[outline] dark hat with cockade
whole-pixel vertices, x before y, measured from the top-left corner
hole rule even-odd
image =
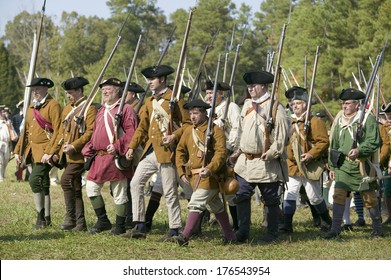
[[[360,100],[365,98],[366,97],[364,93],[362,91],[352,88],[346,88],[348,89],[343,89],[339,97],[340,100]]]
[[[141,72],[147,79],[152,78],[167,76],[175,72],[174,68],[170,67],[172,66],[164,65],[161,65],[157,66],[151,66],[143,69]]]
[[[100,89],[101,88],[105,85],[110,85],[114,86],[121,87],[121,81],[119,79],[115,78],[110,78],[105,80],[100,84],[99,85]]]
[[[68,79],[61,84],[64,90],[71,90],[81,88],[86,85],[89,84],[89,81],[83,77],[75,77]]]
[[[251,84],[269,84],[273,83],[274,79],[274,75],[272,73],[265,71],[256,71],[252,72],[248,72],[244,74],[243,78],[246,83],[246,84],[250,85]]]
[[[203,101],[199,99],[194,99],[196,100],[193,100],[188,103],[184,104],[183,108],[188,110],[194,108],[202,108],[207,109],[211,108],[211,106]]]
[[[44,86],[48,88],[50,88],[54,86],[54,82],[51,80],[47,78],[35,78],[31,81],[30,85],[27,85],[27,87],[40,86]]]
[[[285,92],[286,99],[287,98],[291,100],[301,100],[306,102],[307,104],[309,96],[306,89],[301,87],[295,86],[294,86],[290,88]]]
[[[202,91],[211,90],[215,89],[214,88],[214,82],[210,81],[212,80],[208,80],[203,84],[202,89]],[[231,88],[228,83],[222,82],[218,82],[217,85],[217,90],[226,91],[231,89]]]
[[[132,82],[130,82],[128,86],[128,91],[130,91],[136,93],[141,93],[145,92],[144,88],[142,88],[139,84]],[[125,87],[126,82],[122,82],[121,85],[121,87]]]

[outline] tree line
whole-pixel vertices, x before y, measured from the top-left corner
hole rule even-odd
[[[369,78],[374,61],[385,43],[391,29],[391,0],[327,0],[323,1],[307,0],[263,0],[256,11],[244,3],[238,7],[229,0],[198,0],[193,14],[187,49],[184,83],[190,87],[194,82],[193,78],[198,69],[204,49],[214,38],[213,45],[209,48],[202,73],[202,79],[213,78],[219,53],[227,60],[224,79],[229,80],[237,45],[242,43],[234,81],[235,97],[237,101],[246,89],[242,77],[246,71],[265,70],[278,45],[283,25],[287,24],[286,36],[280,64],[287,75],[284,81],[281,77],[279,91],[282,101],[286,86],[295,85],[294,77],[300,85],[309,87],[316,48],[320,45],[320,53],[316,76],[315,89],[321,98],[326,102],[338,99],[339,94],[343,88],[356,87],[355,75],[361,87],[365,88],[365,80]],[[121,34],[122,40],[104,76],[115,77],[125,80],[139,35],[143,35],[135,70],[132,80],[144,87],[146,82],[140,73],[141,69],[156,63],[170,33],[175,29],[174,38],[162,63],[177,67],[189,11],[179,9],[166,17],[162,9],[156,6],[156,0],[108,0],[107,6],[111,13],[110,18],[105,19],[94,16],[79,15],[77,11],[63,12],[57,26],[52,18],[45,16],[36,70],[36,75],[52,79],[55,83],[54,94],[61,104],[67,103],[60,83],[73,76],[84,76],[91,82],[86,88],[86,93],[92,87],[116,41],[121,24],[129,14],[127,22]],[[6,24],[5,34],[0,40],[0,102],[12,107],[22,98],[30,60],[33,38],[39,23],[41,12],[33,14],[23,11]],[[391,100],[391,71],[390,40],[387,44],[384,59],[378,72],[380,78],[381,92],[386,102]],[[52,3],[48,0],[47,11]]]

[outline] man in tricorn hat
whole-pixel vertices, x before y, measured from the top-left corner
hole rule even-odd
[[[86,193],[89,198],[97,217],[97,221],[93,227],[87,232],[94,234],[111,229],[112,225],[107,215],[106,209],[101,190],[105,182],[110,182],[110,188],[114,201],[116,213],[116,226],[111,232],[112,235],[119,235],[125,232],[126,208],[126,203],[128,202],[127,189],[127,185],[128,179],[132,179],[133,169],[121,170],[115,165],[115,158],[117,155],[124,156],[130,141],[137,127],[137,117],[135,112],[130,105],[124,104],[118,129],[119,133],[118,138],[114,133],[115,118],[118,113],[122,93],[120,80],[116,78],[110,78],[103,81],[99,86],[102,90],[103,101],[104,103],[97,113],[93,131],[90,141],[86,144],[82,150],[82,154],[87,158],[91,158],[95,155],[86,178]]]
[[[325,202],[322,195],[322,187],[319,180],[322,175],[325,168],[325,161],[329,145],[329,139],[325,124],[321,119],[310,114],[308,121],[309,128],[305,127],[307,109],[309,96],[305,88],[294,86],[286,91],[285,95],[288,99],[293,112],[291,116],[291,125],[289,141],[287,148],[289,175],[289,180],[287,183],[287,189],[284,193],[283,214],[284,212],[284,223],[279,232],[286,233],[293,233],[292,223],[294,214],[296,210],[296,203],[300,190],[300,188],[303,184],[311,206],[312,204],[322,220],[324,229],[329,229],[331,225],[331,219]]]
[[[47,78],[34,78],[27,87],[31,87],[33,102],[29,107],[25,119],[24,139],[27,144],[22,151],[22,137],[20,137],[14,151],[16,163],[19,164],[25,163],[27,164],[32,163],[32,171],[29,178],[30,186],[34,195],[34,201],[38,216],[35,229],[41,229],[51,224],[50,207],[51,209],[50,188],[50,182],[49,173],[52,167],[50,163],[51,154],[50,151],[55,143],[61,123],[61,108],[58,102],[52,98],[47,89],[54,87],[54,82]]]
[[[372,222],[372,237],[378,237],[383,236],[383,232],[381,222],[381,214],[378,205],[377,191],[378,185],[376,181],[374,172],[368,163],[380,146],[380,139],[378,126],[374,117],[368,112],[361,112],[368,114],[364,119],[364,123],[361,124],[363,132],[362,136],[357,137],[356,133],[360,117],[358,114],[360,106],[360,100],[365,99],[365,93],[353,88],[343,89],[339,97],[342,102],[342,112],[335,118],[331,135],[329,162],[331,170],[330,173],[330,178],[335,181],[335,191],[333,197],[333,210],[331,231],[323,237],[326,239],[333,239],[339,236],[340,232],[347,194],[349,192],[356,191],[361,193],[366,208],[368,208]],[[357,140],[357,146],[353,143]]]
[[[386,206],[387,214],[387,219],[382,223],[386,225],[391,224],[391,178],[388,177],[391,173],[391,111],[391,101],[387,104],[383,104],[380,109],[379,118],[379,128],[382,144],[380,148],[380,158],[379,162],[381,167],[383,171],[383,175],[387,177],[382,179],[381,182],[383,184],[384,194],[384,201]]]
[[[151,192],[151,195],[146,210],[145,217],[147,232],[149,232],[152,228],[153,218],[160,205],[160,201],[163,194],[163,190],[161,177],[161,173],[157,171],[156,175]],[[189,200],[192,193],[191,187],[186,184],[179,178],[177,178],[179,184],[182,188],[184,192],[185,198]],[[181,94],[183,95],[191,91],[191,89],[183,85],[182,84],[181,90]],[[174,85],[169,85],[168,88],[172,90]]]
[[[201,218],[201,214],[208,206],[214,214],[224,234],[225,242],[231,242],[236,240],[235,235],[229,222],[229,219],[224,205],[219,197],[219,189],[218,174],[223,171],[225,165],[226,155],[226,141],[224,132],[219,126],[213,125],[212,139],[210,139],[210,143],[205,143],[206,139],[206,132],[208,128],[208,115],[207,110],[211,106],[201,100],[194,100],[184,105],[185,109],[189,110],[191,119],[193,126],[186,129],[178,144],[176,152],[176,161],[178,176],[185,182],[191,185],[194,191],[188,205],[189,212],[184,230],[179,236],[175,236],[171,239],[182,246],[186,246],[192,233],[196,228]]]
[[[223,82],[218,82],[216,89],[216,97],[215,102],[216,106],[215,110],[214,123],[224,130],[226,138],[227,157],[234,153],[238,152],[239,148],[240,139],[241,133],[241,115],[240,117],[241,109],[237,104],[233,102],[229,102],[228,110],[226,117],[225,115],[226,107],[228,103],[228,99],[224,97],[224,93],[231,90],[231,88],[227,83]],[[201,89],[205,92],[205,102],[211,105],[213,100],[213,96],[214,84],[211,80],[207,80]],[[232,201],[233,197],[232,195],[228,195],[227,199],[229,206],[229,210],[232,218],[234,230],[238,228],[237,216],[237,212],[236,207]]]
[[[139,145],[145,143],[142,159],[138,165],[131,183],[131,188],[133,215],[133,220],[136,224],[135,228],[126,233],[123,237],[138,238],[146,238],[145,211],[144,188],[147,181],[157,170],[161,173],[163,189],[168,210],[169,230],[167,233],[167,237],[178,235],[181,227],[181,221],[179,200],[176,176],[176,169],[174,163],[174,146],[181,136],[184,128],[190,124],[189,114],[181,109],[183,105],[183,99],[171,105],[172,90],[167,87],[167,76],[171,74],[175,71],[172,67],[165,65],[147,67],[140,72],[147,78],[153,95],[146,100],[143,111],[140,117],[140,123],[134,136],[129,146],[129,149],[126,155],[128,159],[133,159],[134,152]],[[164,236],[162,240],[167,239]]]
[[[287,171],[285,145],[286,147],[288,136],[288,119],[284,108],[281,104],[277,104],[276,110],[273,114],[273,126],[270,135],[270,147],[265,147],[266,141],[265,132],[267,128],[267,118],[270,108],[271,96],[268,90],[268,85],[274,82],[274,75],[265,71],[258,71],[245,73],[243,78],[246,83],[251,99],[247,99],[244,104],[241,112],[242,120],[242,132],[240,140],[240,150],[229,158],[230,164],[235,164],[234,169],[237,181],[239,182],[240,187],[235,199],[237,210],[239,228],[236,232],[236,237],[238,242],[246,242],[249,238],[250,233],[251,203],[251,196],[253,195],[255,187],[259,188],[265,204],[268,208],[267,217],[267,234],[262,238],[262,242],[269,243],[275,241],[278,237],[278,224],[281,211],[279,207],[280,203],[280,188],[282,188],[283,182],[287,180]]]
[[[130,82],[127,90],[125,89],[122,90],[127,94],[125,101],[125,102],[133,107],[135,110],[140,100],[138,96],[138,93],[144,93],[145,91],[140,85],[134,82]],[[121,85],[124,89],[126,83],[127,82],[122,82]]]
[[[82,77],[76,77],[65,80],[61,85],[70,103],[66,105],[62,112],[62,123],[56,140],[51,152],[54,163],[59,163],[61,169],[65,164],[65,169],[61,177],[61,185],[64,194],[65,210],[66,208],[64,220],[60,227],[61,230],[83,231],[87,230],[82,192],[82,175],[84,171],[84,157],[81,153],[81,150],[90,139],[92,134],[96,115],[96,108],[93,106],[89,106],[81,124],[76,124],[76,118],[79,117],[80,112],[85,105],[87,99],[84,95],[84,86],[90,82]]]

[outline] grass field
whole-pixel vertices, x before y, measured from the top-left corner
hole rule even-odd
[[[7,168],[6,180],[0,184],[0,260],[135,260],[241,260],[391,260],[391,227],[384,227],[386,238],[370,239],[371,226],[358,227],[352,232],[344,232],[340,238],[330,241],[322,240],[320,230],[313,227],[309,208],[298,208],[294,220],[294,227],[295,233],[290,237],[281,237],[277,244],[265,245],[260,245],[259,241],[266,230],[260,227],[262,216],[261,207],[253,200],[253,208],[251,238],[250,244],[236,245],[222,245],[222,235],[216,226],[205,225],[203,229],[205,237],[197,239],[191,241],[188,247],[181,247],[171,243],[161,243],[156,241],[166,232],[168,222],[163,200],[155,217],[153,230],[145,240],[132,240],[106,234],[90,235],[86,233],[74,233],[60,230],[59,227],[63,221],[64,205],[61,187],[51,187],[52,205],[52,227],[42,230],[33,230],[36,219],[32,193],[27,182],[17,182],[14,175],[15,167],[14,162],[10,162]],[[104,196],[109,217],[113,223],[115,220],[114,206],[107,187],[104,187]],[[88,226],[92,227],[95,222],[95,216],[89,200],[85,197],[86,214]],[[181,200],[183,222],[186,216],[186,200]],[[356,215],[352,209],[351,219],[353,223],[356,219]],[[370,219],[366,216],[366,221],[370,224]]]

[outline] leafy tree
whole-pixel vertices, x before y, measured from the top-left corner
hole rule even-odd
[[[10,59],[10,57],[4,43],[1,43],[0,46],[0,103],[10,107],[10,108],[14,108],[15,104],[17,104],[23,95],[21,92],[21,86],[19,82],[17,77],[15,68]]]

